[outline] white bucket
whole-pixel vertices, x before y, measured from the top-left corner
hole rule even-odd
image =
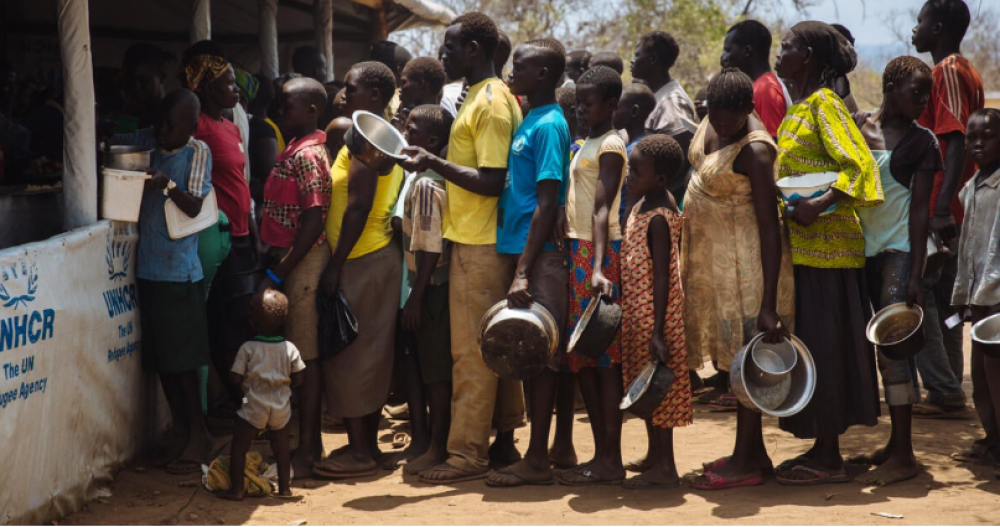
[[[120,221],[138,222],[145,180],[151,177],[144,172],[105,168],[102,171],[103,183],[102,218]]]

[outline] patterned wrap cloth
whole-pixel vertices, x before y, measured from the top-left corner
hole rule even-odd
[[[193,58],[183,70],[181,80],[184,84],[186,88],[196,93],[200,92],[209,84],[223,75],[231,66],[227,60],[221,57],[209,55],[198,55]]]

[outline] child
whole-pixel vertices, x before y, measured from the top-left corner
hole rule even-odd
[[[563,86],[567,88],[575,88],[575,83],[583,73],[589,69],[592,56],[591,52],[584,50],[575,50],[566,55],[565,75],[567,79]],[[574,130],[571,127],[571,132]]]
[[[622,95],[613,117],[613,125],[615,129],[625,132],[628,142],[626,146],[626,154],[631,155],[632,150],[639,140],[646,136],[645,123],[657,103],[654,94],[645,84],[633,83],[623,89]],[[628,192],[627,188],[623,185],[619,216],[620,225],[625,226],[632,207],[638,199]]]
[[[288,297],[273,289],[265,289],[251,299],[251,324],[258,336],[242,345],[230,372],[231,381],[242,388],[244,395],[242,408],[238,409],[230,452],[230,474],[231,488],[218,494],[218,498],[241,502],[245,496],[243,487],[245,458],[253,440],[261,430],[269,430],[270,443],[278,469],[278,497],[291,498],[290,481],[291,466],[288,424],[291,418],[291,390],[301,385],[303,373],[307,368],[295,345],[281,337],[282,327],[289,313]]]
[[[666,192],[670,179],[676,178],[685,156],[678,143],[669,136],[656,133],[639,141],[629,158],[629,173],[626,183],[631,194],[642,198],[632,211],[623,251],[623,271],[624,299],[622,329],[623,384],[627,387],[651,361],[657,361],[675,373],[672,387],[651,418],[645,422],[655,442],[647,470],[625,482],[624,487],[630,490],[676,487],[680,481],[674,460],[672,428],[690,425],[693,417],[684,328],[684,293],[681,286],[679,247],[683,221],[677,208]]]
[[[290,313],[285,333],[296,344],[304,360],[309,367],[304,375],[303,387],[297,398],[300,404],[299,429],[299,445],[295,454],[294,468],[299,477],[308,477],[313,463],[322,459],[320,415],[322,386],[317,326],[319,322],[316,295],[320,277],[330,258],[330,252],[326,245],[324,231],[332,190],[325,133],[317,128],[326,100],[326,91],[318,81],[307,77],[290,79],[283,86],[280,101],[282,108],[281,131],[289,141],[285,151],[281,153],[264,186],[264,204],[260,235],[269,248],[265,259],[268,269],[259,289],[280,288],[287,292]]]
[[[855,119],[878,164],[885,200],[882,206],[857,210],[865,240],[867,284],[874,312],[894,303],[923,304],[923,275],[927,243],[928,210],[934,175],[943,166],[935,135],[915,122],[927,106],[932,86],[931,69],[916,57],[898,57],[888,64],[883,75],[883,104],[878,112],[856,114]],[[911,413],[913,404],[920,400],[912,380],[916,369],[914,359],[892,360],[879,351],[877,358],[892,423],[892,432],[887,446],[853,458],[852,462],[879,466],[857,479],[866,484],[886,485],[915,477],[920,469],[913,452],[911,433]]]
[[[499,200],[497,230],[497,252],[515,259],[517,263],[507,294],[508,307],[526,309],[536,302],[550,313],[558,327],[563,327],[566,317],[568,277],[567,253],[550,242],[564,196],[568,178],[570,131],[555,96],[555,90],[563,73],[565,49],[561,43],[552,39],[536,39],[519,46],[514,54],[510,87],[513,94],[526,98],[532,109],[515,132],[508,162],[509,177]],[[549,366],[525,382],[530,407],[531,434],[529,447],[524,459],[489,475],[486,484],[495,487],[513,487],[525,485],[550,485],[554,483],[548,448],[549,432],[558,379],[559,360],[555,357]]]
[[[586,131],[581,131],[576,116],[576,91],[574,82],[574,87],[567,87],[559,88],[556,92],[557,100],[562,109],[571,133],[572,141],[570,148],[571,154],[571,159],[578,152],[584,141],[583,136]]]
[[[966,132],[966,149],[971,159],[980,167],[975,177],[966,184],[960,195],[964,208],[966,227],[962,229],[959,247],[959,264],[951,303],[955,306],[971,308],[973,324],[1000,311],[1000,280],[1000,263],[996,256],[997,234],[1000,230],[1000,191],[1000,110],[988,108],[976,111],[970,118]],[[986,356],[973,345],[971,364],[974,401],[984,427],[989,422],[996,424],[1000,413],[1000,359]],[[1000,466],[994,459],[995,477],[1000,478]],[[987,408],[993,410],[992,416],[986,413]],[[991,439],[987,428],[987,440]]]
[[[621,57],[617,53],[609,51],[600,51],[595,53],[594,53],[588,65],[588,69],[601,65],[608,67],[616,71],[620,76],[624,71],[624,63]]]
[[[400,76],[400,86],[399,90],[400,106],[394,118],[394,125],[397,120],[405,127],[407,114],[418,106],[428,104],[437,104],[441,102],[443,88],[446,82],[446,76],[443,65],[437,59],[429,57],[418,57],[408,62],[404,67]]]
[[[618,212],[626,163],[625,144],[611,124],[622,90],[621,78],[615,71],[602,65],[586,71],[579,79],[576,87],[577,117],[581,126],[589,131],[588,137],[572,161],[565,210],[565,236],[571,259],[570,303],[566,337],[571,336],[583,312],[592,301],[619,302],[621,235]],[[625,478],[621,460],[621,437],[622,415],[619,405],[623,391],[621,381],[621,346],[619,334],[597,360],[575,353],[564,354],[565,365],[577,376],[591,423],[596,452],[594,460],[560,476],[560,482],[569,485],[618,484]]]
[[[152,165],[143,198],[139,223],[140,235],[136,272],[143,311],[142,327],[146,340],[143,350],[143,368],[158,374],[172,414],[173,428],[164,460],[168,472],[174,474],[196,474],[211,453],[211,440],[203,417],[197,369],[209,365],[210,358],[202,265],[198,257],[198,235],[172,240],[169,234],[163,209],[167,201],[173,201],[187,216],[194,217],[200,212],[203,198],[212,190],[211,155],[206,144],[192,138],[197,126],[200,104],[193,92],[181,89],[168,94],[156,106],[154,126],[140,131],[133,135],[115,136],[114,143],[153,147]]]

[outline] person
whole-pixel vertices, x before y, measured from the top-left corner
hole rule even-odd
[[[640,139],[629,157],[627,183],[631,195],[642,196],[632,210],[623,249],[623,288],[622,341],[623,382],[626,389],[652,361],[674,372],[674,380],[669,391],[645,423],[649,435],[650,449],[644,472],[625,481],[623,487],[631,491],[676,487],[680,482],[674,458],[673,429],[691,424],[693,420],[692,393],[688,375],[684,317],[685,293],[681,285],[681,244],[683,219],[673,199],[666,191],[669,179],[678,177],[684,154],[677,142],[668,135],[656,134]]]
[[[575,84],[577,80],[590,66],[590,62],[592,58],[591,52],[584,50],[575,50],[568,53],[566,57],[566,61],[565,74],[567,78],[562,88],[575,88]]]
[[[317,123],[319,129],[324,129],[336,118],[344,116],[342,112],[342,104],[338,104],[336,100],[337,95],[343,87],[343,83],[336,80],[323,84],[326,95],[326,103],[324,111]]]
[[[511,57],[512,49],[512,44],[509,35],[501,29],[498,28],[499,34],[499,39],[494,54],[494,70],[498,78],[504,80],[503,70]]]
[[[655,94],[645,85],[640,83],[632,83],[624,88],[617,107],[613,116],[613,126],[616,130],[623,131],[627,137],[626,154],[630,156],[633,149],[640,139],[646,136],[645,123],[656,104]],[[619,224],[625,226],[632,209],[638,198],[630,193],[623,184],[621,202],[619,210]]]
[[[693,103],[696,109],[697,121],[700,123],[707,117],[708,111],[706,99],[707,95],[707,92],[705,88],[701,88],[695,95],[693,99]]]
[[[564,326],[566,318],[569,275],[567,253],[550,242],[560,208],[564,203],[568,179],[570,132],[562,111],[556,100],[555,91],[565,68],[565,48],[558,40],[546,39],[530,40],[518,47],[514,54],[510,87],[513,94],[527,98],[531,109],[515,133],[508,160],[509,176],[498,205],[497,252],[517,261],[507,294],[507,306],[513,308],[528,309],[536,302],[550,313],[558,328]],[[554,480],[549,454],[549,434],[558,381],[559,358],[557,354],[546,368],[526,382],[530,407],[531,435],[528,449],[523,460],[498,470],[487,478],[486,485],[493,487],[513,487],[527,485],[552,485]]]
[[[727,30],[720,62],[723,68],[737,68],[753,80],[753,96],[754,110],[772,139],[776,139],[778,129],[785,116],[788,105],[783,85],[772,71],[769,59],[772,42],[771,32],[765,25],[756,20],[749,19],[738,22]]]
[[[711,80],[706,95],[708,114],[695,135],[689,154],[694,170],[688,189],[684,212],[687,222],[682,249],[686,303],[684,319],[689,351],[689,368],[701,367],[704,355],[709,355],[727,380],[735,353],[762,332],[767,342],[780,342],[789,336],[795,317],[791,260],[777,213],[777,197],[773,169],[776,147],[762,121],[754,113],[754,85],[749,76],[735,68],[726,68]],[[761,484],[763,473],[773,466],[764,445],[760,412],[736,403],[737,419],[736,441],[732,455],[708,464],[704,473],[691,482],[694,489],[713,490]]]
[[[230,250],[227,255],[220,252],[202,259],[217,269],[208,297],[209,328],[213,362],[216,372],[228,372],[240,345],[250,337],[248,305],[244,297],[254,291],[244,289],[240,276],[253,271],[258,265],[259,236],[253,214],[249,185],[245,175],[246,159],[241,135],[235,124],[223,116],[223,110],[235,108],[239,100],[235,71],[216,44],[202,40],[184,53],[184,68],[181,73],[187,88],[199,96],[201,111],[195,137],[208,145],[212,154],[212,179],[219,210],[227,217]],[[219,228],[208,228],[200,234],[200,244],[212,249],[218,246]],[[232,412],[242,396],[238,386],[232,385],[224,374],[220,376],[231,398]]]
[[[963,210],[956,197],[958,191],[974,175],[975,165],[966,157],[964,140],[965,126],[971,114],[984,106],[983,82],[971,62],[961,54],[961,44],[970,22],[970,11],[962,0],[924,2],[911,38],[917,52],[930,52],[933,59],[931,100],[918,123],[932,131],[937,137],[944,160],[944,169],[936,174],[931,196],[930,229],[944,244],[953,250],[963,219]],[[937,270],[928,270],[925,291],[925,310],[931,324],[926,324],[928,345],[916,358],[918,372],[927,392],[925,400],[914,405],[914,418],[962,418],[969,414],[962,385],[964,374],[963,336],[961,326],[950,328],[945,322],[954,311],[949,305],[957,266],[956,256],[951,256]],[[985,420],[986,436],[969,447],[954,454],[958,460],[991,463],[1000,460],[1000,432],[991,420]],[[984,414],[990,416],[989,400],[985,398],[975,404],[984,407]]]
[[[330,258],[324,233],[332,192],[325,132],[316,128],[326,102],[326,91],[319,82],[307,76],[289,80],[283,85],[281,99],[282,132],[290,141],[284,152],[279,155],[264,188],[264,205],[260,230],[262,241],[267,244],[267,273],[257,290],[279,288],[286,292],[289,316],[284,325],[285,334],[297,347],[307,367],[297,397],[299,404],[299,423],[298,448],[292,461],[297,477],[309,477],[313,463],[322,459],[323,451],[320,433],[320,413],[322,385],[317,327],[319,323],[316,294],[320,278]]]
[[[822,22],[808,21],[796,24],[783,36],[775,68],[780,77],[790,80],[793,103],[778,133],[777,179],[815,172],[836,171],[839,177],[828,190],[818,197],[788,201],[785,208],[794,269],[796,335],[812,353],[817,373],[816,392],[824,396],[813,398],[799,414],[778,420],[781,428],[801,439],[815,439],[813,447],[803,455],[785,461],[775,468],[779,484],[805,485],[848,481],[840,451],[839,438],[851,425],[875,425],[880,411],[873,351],[864,334],[870,313],[863,290],[864,240],[855,208],[880,205],[884,198],[874,158],[840,98],[829,88],[832,80],[854,68],[857,59],[852,46],[834,28]],[[820,214],[833,205],[834,209],[820,219]]]
[[[321,82],[326,81],[327,63],[326,57],[316,47],[310,46],[300,46],[293,51],[292,62],[293,75],[311,78]]]
[[[111,142],[152,148],[150,178],[146,181],[140,211],[139,232],[142,242],[138,247],[136,272],[140,301],[143,307],[142,330],[147,340],[142,355],[144,369],[158,375],[171,412],[173,427],[167,435],[167,448],[163,462],[168,474],[199,474],[201,466],[211,455],[212,441],[203,416],[197,370],[209,364],[210,356],[202,267],[198,255],[198,236],[192,235],[174,240],[169,235],[164,208],[170,200],[187,216],[194,217],[200,212],[203,200],[213,188],[211,152],[206,144],[193,138],[199,119],[200,105],[197,97],[188,90],[180,89],[168,94],[158,103],[152,127],[141,130],[135,134],[115,136]]]
[[[999,196],[997,190],[1000,185],[1000,111],[990,108],[977,110],[970,118],[966,132],[966,149],[970,157],[979,167],[979,171],[962,189],[960,198],[964,206],[966,226],[962,231],[959,246],[959,259],[954,291],[951,301],[953,305],[970,308],[973,324],[1000,311],[1000,299],[996,292],[1000,289],[997,259],[993,250],[1000,222],[997,205]],[[997,413],[1000,408],[1000,359],[986,355],[974,344],[971,359],[971,374],[973,381],[973,397],[984,428],[989,434],[988,424],[996,425],[1000,417]],[[993,463],[995,477],[1000,478],[1000,463]],[[983,462],[994,450],[984,450],[979,462]],[[992,403],[988,406],[979,402],[987,400]],[[993,415],[986,414],[986,408],[993,410]]]
[[[923,274],[926,255],[930,196],[934,173],[942,168],[941,155],[934,134],[916,123],[929,101],[932,84],[931,69],[918,58],[904,56],[891,60],[882,75],[883,101],[880,109],[874,113],[862,112],[855,115],[855,119],[878,164],[885,201],[880,207],[857,210],[865,240],[866,270],[869,295],[875,311],[903,301],[910,306],[923,304]],[[919,465],[913,452],[911,426],[912,405],[920,400],[913,382],[916,371],[915,360],[893,360],[879,350],[877,358],[893,429],[887,445],[851,459],[852,462],[878,466],[875,470],[860,476],[859,481],[883,486],[915,477],[919,472]]]
[[[280,292],[269,288],[260,290],[251,301],[251,324],[257,334],[253,339],[243,344],[229,373],[233,383],[241,387],[244,393],[243,403],[237,414],[230,450],[230,476],[231,488],[217,494],[217,498],[242,502],[245,493],[243,484],[246,456],[253,441],[261,431],[267,430],[271,448],[276,460],[278,481],[278,497],[287,498],[293,497],[290,487],[291,472],[290,435],[289,425],[292,413],[291,402],[292,390],[302,385],[303,373],[309,369],[296,346],[282,336],[282,327],[289,317],[289,299]],[[296,472],[297,478],[303,476]]]
[[[574,87],[565,87],[559,88],[556,92],[557,99],[563,111],[570,129],[572,138],[571,151],[571,157],[577,153],[582,145],[586,134],[586,130],[582,130],[576,118],[576,91],[574,82]]]
[[[452,78],[449,72],[446,69],[446,83],[442,90],[441,101],[440,103],[454,118],[457,114],[460,99],[464,101],[467,87],[461,78],[457,79]],[[438,48],[438,61],[443,63],[442,60],[444,52],[444,47],[443,45]]]
[[[621,57],[617,53],[609,51],[600,51],[593,54],[591,59],[588,65],[588,69],[599,65],[606,66],[616,71],[620,75],[624,73],[624,63]]]
[[[655,94],[657,105],[646,122],[646,133],[651,134],[658,133],[672,136],[681,146],[685,153],[697,128],[695,106],[678,81],[670,76],[670,69],[675,63],[680,51],[677,42],[672,35],[661,31],[654,31],[643,36],[636,46],[631,68],[633,78],[646,84]],[[683,177],[670,179],[672,186],[668,189],[681,206],[689,179],[690,164],[685,160],[681,168]]]
[[[430,57],[419,57],[408,62],[400,75],[399,97],[400,101],[399,109],[393,119],[405,124],[408,112],[420,105],[442,103],[442,91],[446,82],[446,75],[443,67],[439,61]]]
[[[385,116],[386,120],[392,121],[400,107],[400,96],[397,88],[401,86],[401,78],[402,72],[408,62],[413,58],[411,53],[400,45],[394,42],[386,40],[381,40],[372,44],[371,53],[371,60],[383,63],[392,70],[396,82],[397,90],[394,95],[387,108]],[[398,122],[398,126],[403,127],[405,120]]]
[[[160,100],[164,97],[167,77],[167,64],[177,59],[173,54],[154,44],[146,42],[138,42],[129,46],[125,51],[122,61],[122,71],[124,86],[125,111],[127,115],[119,117],[120,133],[130,133],[151,126]]]
[[[353,126],[353,122],[351,118],[343,116],[335,119],[327,126],[325,131],[326,137],[326,144],[328,155],[331,159],[335,158],[345,144],[345,135]]]
[[[314,465],[313,470],[318,475],[337,479],[372,475],[378,471],[378,427],[382,408],[388,396],[393,362],[395,329],[402,275],[402,253],[398,244],[394,242],[390,219],[403,179],[403,170],[395,165],[387,174],[380,174],[352,156],[346,145],[339,152],[331,170],[333,191],[326,226],[326,238],[332,253],[319,285],[326,294],[332,296],[341,291],[358,322],[358,336],[353,343],[333,357],[322,361],[323,377],[329,414],[343,419],[348,433],[348,445]],[[348,72],[345,80],[348,108],[352,111],[362,110],[381,115],[395,93],[395,78],[389,68],[380,62],[369,61],[356,64]]]
[[[589,133],[583,145],[572,161],[564,215],[565,227],[559,228],[570,256],[569,314],[564,337],[569,338],[590,302],[597,301],[620,304],[620,270],[621,234],[618,212],[626,163],[624,142],[612,125],[612,118],[622,91],[621,77],[607,66],[597,66],[582,74],[576,84],[577,120]],[[576,350],[562,355],[567,366],[576,375],[588,414],[595,443],[595,456],[593,460],[560,475],[560,482],[569,485],[619,484],[624,478],[621,457],[621,437],[622,415],[619,405],[622,398],[620,328],[604,353],[596,359],[582,355]]]
[[[517,102],[504,83],[497,78],[493,58],[500,36],[495,22],[481,12],[468,12],[451,21],[445,33],[442,62],[450,78],[464,78],[470,87],[451,129],[446,160],[418,147],[404,150],[411,158],[401,164],[410,171],[434,170],[446,180],[448,199],[444,219],[444,237],[451,242],[451,260],[449,266],[449,300],[453,369],[452,419],[449,436],[447,461],[420,474],[421,481],[434,484],[446,484],[485,478],[489,463],[511,463],[519,457],[513,442],[513,430],[523,422],[524,402],[520,383],[498,378],[484,363],[476,342],[481,319],[487,310],[506,296],[515,262],[496,253],[497,202],[505,183],[512,137],[522,118]],[[496,443],[487,448],[495,408],[499,414]]]
[[[267,110],[275,101],[274,84],[264,77],[259,75],[255,77],[257,81],[257,90],[253,97],[249,99],[247,111],[250,115],[249,128],[249,150],[251,175],[250,184],[250,189],[254,204],[254,210],[263,214],[263,193],[265,184],[278,156],[283,150],[278,150],[277,136],[274,129],[269,122]]]
[[[401,325],[403,330],[413,334],[412,349],[408,349],[402,364],[407,369],[406,376],[408,399],[412,422],[415,414],[426,419],[426,414],[419,414],[419,408],[429,408],[430,433],[418,434],[418,422],[411,423],[413,439],[407,448],[391,460],[392,468],[405,461],[406,474],[417,475],[447,460],[447,443],[451,419],[452,367],[448,289],[449,246],[442,236],[442,221],[447,202],[444,178],[432,170],[409,174],[396,207],[401,226],[407,281],[403,290],[408,296],[401,299]],[[453,119],[448,111],[437,103],[416,106],[408,115],[404,135],[409,145],[440,153],[447,146]]]

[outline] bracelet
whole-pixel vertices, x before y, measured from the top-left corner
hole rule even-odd
[[[271,278],[278,286],[282,285],[283,280],[279,279],[273,271],[272,269],[267,269],[266,272],[267,276]]]

